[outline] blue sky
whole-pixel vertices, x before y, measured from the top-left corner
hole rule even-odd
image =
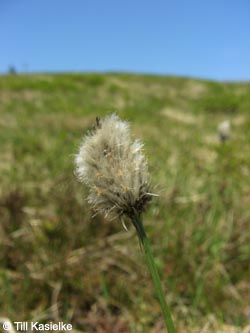
[[[95,71],[117,71],[150,73],[196,77],[223,80],[250,80],[250,0],[171,0],[123,0],[0,0],[0,72],[5,72],[10,65],[14,65],[18,71],[38,72]]]

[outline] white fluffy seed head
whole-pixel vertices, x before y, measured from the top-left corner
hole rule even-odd
[[[131,218],[136,214],[140,214],[151,197],[148,171],[146,159],[142,151],[143,144],[138,140],[131,140],[129,124],[127,122],[121,121],[117,115],[113,114],[104,118],[101,122],[97,121],[97,125],[94,130],[84,137],[83,141],[75,158],[75,171],[78,180],[88,185],[90,192],[88,197],[88,201],[96,212],[100,212],[110,219],[117,217],[127,216]]]
[[[225,141],[229,139],[231,135],[231,122],[228,120],[226,120],[222,122],[218,125],[218,131],[219,137],[221,141]]]

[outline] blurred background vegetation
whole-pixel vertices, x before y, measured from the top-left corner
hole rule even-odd
[[[111,332],[152,333],[165,332],[160,310],[136,235],[132,227],[126,232],[118,221],[107,222],[100,216],[93,217],[86,200],[87,190],[76,181],[73,172],[73,160],[83,136],[92,126],[96,118],[116,111],[122,119],[130,121],[134,135],[144,141],[153,183],[160,197],[153,200],[144,218],[146,228],[151,240],[167,299],[180,332],[248,332],[250,313],[250,204],[250,188],[249,184],[250,166],[250,83],[222,83],[184,78],[121,74],[60,74],[18,75],[14,73],[0,77],[0,184],[0,315],[15,320],[63,321],[72,323],[74,330],[91,333]],[[226,118],[232,122],[232,137],[222,144],[218,138],[217,125]]]

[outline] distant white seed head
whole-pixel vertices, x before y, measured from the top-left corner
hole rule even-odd
[[[143,144],[138,140],[131,140],[129,124],[127,122],[121,121],[117,115],[113,114],[104,118],[100,123],[99,119],[94,130],[84,137],[78,153],[75,158],[75,169],[78,180],[86,184],[90,190],[88,200],[96,212],[103,213],[108,219],[125,216],[132,217],[136,214],[140,214],[151,197],[148,171],[146,159],[142,151]]]
[[[226,120],[222,122],[218,125],[218,131],[219,137],[221,141],[225,141],[229,139],[231,135],[231,122],[228,120]]]

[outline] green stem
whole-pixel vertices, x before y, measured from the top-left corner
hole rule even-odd
[[[143,246],[149,270],[151,274],[156,292],[161,306],[164,317],[165,322],[168,332],[169,333],[176,333],[169,309],[167,305],[161,284],[158,272],[150,246],[150,244],[144,229],[141,218],[142,217],[138,216],[133,219],[132,218],[132,222],[135,227],[140,240]]]

